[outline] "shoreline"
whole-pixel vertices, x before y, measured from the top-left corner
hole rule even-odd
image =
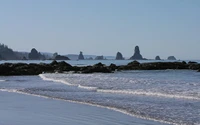
[[[61,104],[61,103],[63,104],[57,107],[62,107],[66,105],[70,106],[67,108],[71,109],[75,108],[75,111],[67,112],[70,113],[74,112],[81,113],[76,111],[79,111],[79,108],[86,110],[83,112],[87,112],[87,116],[88,115],[94,116],[91,113],[100,113],[99,115],[101,115],[101,119],[104,119],[108,116],[105,116],[105,114],[109,116],[110,117],[114,117],[118,122],[119,120],[122,122],[129,122],[125,124],[136,125],[146,125],[148,122],[148,125],[156,125],[165,124],[167,125],[167,123],[164,123],[157,121],[147,119],[139,118],[135,116],[128,114],[119,110],[114,109],[101,106],[78,102],[67,100],[58,99],[54,99],[46,97],[42,97],[42,98],[37,95],[28,94],[24,93],[8,92],[4,91],[0,91],[1,95],[3,94],[4,95],[3,98],[11,98],[15,97],[16,98],[12,99],[9,100],[12,108],[19,104],[24,106],[25,107],[38,108],[45,107],[51,107],[51,103],[56,103]],[[3,106],[1,102],[0,105],[0,111],[2,110],[1,107],[4,109],[7,109],[5,108],[9,106],[5,103],[7,99],[5,100],[6,99],[2,100],[2,99],[0,100],[6,104],[4,105]],[[44,105],[36,106],[37,107],[32,107],[32,105],[30,104],[34,103],[38,104],[41,100]],[[9,112],[10,113],[9,117],[19,111],[19,109],[16,110],[13,110]],[[15,101],[13,100],[29,100],[24,103],[23,102]],[[60,110],[57,112],[62,114],[63,112],[63,110]],[[73,123],[69,123],[75,125],[77,124],[73,124],[76,123],[77,121],[72,121]],[[1,121],[3,125],[8,123],[3,123],[1,118]],[[31,114],[33,113],[29,111],[28,113]],[[4,114],[0,113],[0,116]],[[116,118],[116,115],[120,117]],[[15,119],[17,119],[17,116],[15,116]],[[41,111],[45,109],[40,109]],[[8,119],[10,118],[6,118],[4,119]],[[39,122],[43,122],[45,121],[41,121]],[[120,124],[124,124],[126,123],[122,123]],[[80,122],[82,121],[78,121],[79,123]],[[19,124],[21,125],[23,125],[24,124]],[[58,110],[53,111],[54,112]],[[27,116],[25,115],[24,115],[25,117]],[[103,123],[103,124],[107,125],[104,123]],[[17,125],[19,125],[18,124],[14,124]],[[74,117],[76,116],[71,116]],[[111,121],[106,121],[109,122]]]

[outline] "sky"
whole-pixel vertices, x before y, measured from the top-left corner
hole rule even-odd
[[[139,45],[141,54],[146,58],[153,59],[158,55],[163,59],[165,59],[169,56],[173,55],[178,59],[200,59],[200,0],[0,0],[0,43],[4,43],[14,50],[19,51],[25,51],[30,52],[31,48],[35,48],[41,52],[57,52],[60,54],[77,54],[81,51],[85,54],[115,56],[118,51],[122,53],[124,57],[130,57],[133,55],[135,46]]]

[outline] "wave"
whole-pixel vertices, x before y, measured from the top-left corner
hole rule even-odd
[[[44,73],[39,75],[43,80],[49,81],[58,82],[71,86],[77,86],[78,88],[85,89],[98,92],[107,93],[124,94],[137,95],[150,96],[159,97],[172,98],[183,99],[196,100],[200,100],[200,97],[189,96],[185,95],[169,94],[165,93],[153,92],[143,91],[125,90],[121,90],[105,89],[100,89],[97,87],[88,86],[84,86],[79,84],[78,85],[76,84],[72,84],[64,80],[60,80],[51,78],[47,78]]]
[[[129,94],[138,95],[153,96],[161,97],[170,98],[186,99],[196,100],[200,100],[200,98],[198,97],[188,96],[176,95],[161,93],[152,92],[140,91],[136,91],[130,90],[132,91],[128,90],[111,90],[97,89],[97,92],[109,93],[124,94]]]
[[[7,80],[0,80],[0,82],[5,82]]]
[[[80,85],[72,84],[64,80],[60,80],[51,78],[44,77],[46,76],[43,74],[38,75],[44,80],[46,81],[50,81],[62,83],[70,86],[77,86],[79,88],[90,90],[96,91],[98,88],[97,87],[93,87]]]
[[[144,119],[158,122],[169,124],[178,125],[178,124],[162,120],[160,120],[152,118],[141,116],[131,113],[123,109],[115,108],[117,107],[106,106],[98,104],[95,104],[91,102],[86,102],[78,101],[70,100],[62,98],[47,96],[48,95],[43,95],[35,94],[22,91],[24,90],[10,89],[0,89],[0,91],[9,92],[21,94],[32,96],[33,96],[50,99],[65,101],[73,103],[75,103],[87,105],[93,106],[101,108],[105,108],[111,110],[119,112],[133,117]]]
[[[47,81],[51,81],[65,84],[71,86],[78,86],[74,84],[71,84],[67,82],[64,80],[62,80],[50,78],[45,77],[45,75],[43,74],[39,74],[39,75],[43,80]]]
[[[95,90],[96,92],[98,88],[96,87],[92,87],[86,86],[78,85],[79,88],[90,90]]]

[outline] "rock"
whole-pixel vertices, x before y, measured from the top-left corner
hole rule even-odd
[[[175,60],[177,59],[173,56],[169,56],[168,59],[169,60]]]
[[[116,56],[116,60],[124,60],[124,59],[121,53],[119,52],[117,52]]]
[[[55,60],[71,60],[69,58],[65,56],[57,55],[55,58]]]
[[[98,72],[105,73],[111,73],[112,71],[107,67],[103,64],[101,63],[99,63],[92,66],[90,66],[84,67],[84,68],[82,72],[83,73],[100,73]]]
[[[156,55],[155,60],[161,60],[159,56],[157,56]]]
[[[72,71],[73,67],[69,64],[64,61],[61,61],[60,63],[59,61],[55,68],[55,70],[60,72],[67,71]]]
[[[139,62],[135,60],[136,61],[131,62],[126,65],[130,66],[139,66],[141,64]]]
[[[189,61],[188,64],[197,64],[197,62],[191,61]]]
[[[84,60],[84,57],[82,52],[81,51],[78,57],[78,60]]]
[[[95,60],[104,60],[104,57],[102,56],[96,56]]]
[[[135,49],[134,55],[129,59],[134,60],[143,60],[143,58],[141,54],[140,53],[139,46],[136,46]]]
[[[28,54],[29,59],[34,60],[39,60],[39,53],[38,52],[34,47],[29,54],[29,56]]]
[[[34,48],[33,48],[29,54],[28,53],[28,58],[31,60],[44,60],[45,58],[45,56],[43,55]]]
[[[118,68],[119,67],[114,64],[112,62],[109,67],[109,69],[111,69],[113,71],[117,70]]]

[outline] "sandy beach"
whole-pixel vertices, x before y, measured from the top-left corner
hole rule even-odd
[[[132,117],[109,109],[92,106],[64,101],[38,97],[9,92],[0,92],[0,125],[95,125],[150,125],[159,125],[164,123],[155,122]]]

